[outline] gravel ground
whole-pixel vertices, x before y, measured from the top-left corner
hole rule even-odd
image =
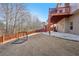
[[[24,42],[20,44],[12,44],[12,42],[6,43],[8,44],[0,45],[0,55],[3,56],[73,56],[77,55],[75,56],[79,55],[79,42],[71,41],[63,39],[50,36],[46,35],[45,35],[41,33],[41,34],[34,35],[30,37],[29,38],[29,39]]]

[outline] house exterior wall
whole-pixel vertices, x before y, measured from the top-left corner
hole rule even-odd
[[[71,33],[75,34],[79,34],[79,13],[77,13],[75,14],[69,18],[68,23],[73,22],[73,30],[70,30],[69,28],[68,32]],[[69,27],[69,26],[68,25],[68,27]]]
[[[62,20],[57,23],[57,31],[60,32],[64,32],[68,33],[77,34],[79,35],[79,13],[77,13],[71,16],[72,17],[62,19]],[[70,22],[74,23],[73,24],[73,30],[70,29]]]
[[[60,32],[65,32],[65,18],[63,19],[57,23],[57,31]]]
[[[79,3],[70,3],[71,9],[71,13],[75,13],[74,12],[79,9]]]
[[[71,9],[71,13],[73,13],[77,10],[79,9],[79,3],[70,3],[69,5]],[[58,3],[58,6],[56,7],[65,7],[66,6],[65,3]],[[67,3],[66,2],[66,4],[67,4]]]
[[[56,24],[57,28],[56,26],[58,32],[64,32],[68,33],[77,34],[79,35],[79,4],[77,3],[72,3],[70,4],[69,4],[71,8],[71,12],[73,15],[72,16],[61,19],[61,21],[60,21]],[[73,29],[71,31],[70,27],[70,24],[72,21],[73,25]],[[62,4],[58,4],[58,7],[66,6],[64,4],[60,5]],[[59,10],[59,9],[58,8],[58,10]]]
[[[68,18],[64,18],[60,21],[57,23],[57,31],[60,32],[64,32],[68,33],[77,34],[79,35],[79,4],[77,3],[72,3],[70,4],[71,8],[71,13],[73,13],[73,15]],[[73,29],[71,31],[70,27],[70,24],[72,21],[73,25]]]

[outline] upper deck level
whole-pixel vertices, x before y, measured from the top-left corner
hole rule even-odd
[[[71,14],[71,10],[69,5],[68,7],[63,7],[53,8],[49,8],[49,15],[53,16],[60,15],[67,15]]]

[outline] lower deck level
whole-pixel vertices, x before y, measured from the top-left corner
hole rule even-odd
[[[30,36],[28,40],[20,44],[13,44],[11,43],[15,41],[10,42],[3,45],[0,45],[0,55],[3,56],[64,56],[62,55],[67,56],[72,55],[70,56],[75,55],[79,55],[79,42],[72,41],[59,38],[47,35],[40,33],[39,34],[31,36]]]

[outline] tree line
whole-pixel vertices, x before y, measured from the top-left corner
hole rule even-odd
[[[2,28],[2,30],[0,30],[3,34],[11,34],[19,32],[27,31],[34,30],[42,28],[42,24],[38,17],[33,15],[34,14],[31,14],[29,10],[28,11],[27,7],[24,7],[27,5],[20,3],[0,3],[0,21],[1,21],[3,22],[0,22],[1,24],[0,23],[0,28]]]

